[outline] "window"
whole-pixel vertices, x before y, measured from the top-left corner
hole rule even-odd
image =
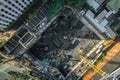
[[[28,4],[26,3],[30,1],[25,2],[25,0],[23,0],[24,4]]]
[[[11,16],[15,17],[12,13]]]
[[[8,18],[9,20],[13,20],[14,19]]]
[[[4,17],[9,19],[9,17],[5,16]]]
[[[7,16],[4,16],[4,18],[8,18],[9,19]]]
[[[23,3],[28,4],[26,2]]]
[[[14,15],[10,13],[8,14],[14,17]]]
[[[13,3],[12,6],[15,6]]]
[[[15,12],[16,14],[18,13],[16,12]]]
[[[5,11],[3,12],[7,13],[9,12]]]
[[[3,11],[3,9],[0,10]]]
[[[1,9],[1,11],[4,11],[4,9]]]
[[[16,0],[16,4],[17,3],[19,2]]]
[[[11,15],[11,13],[8,14]]]
[[[22,8],[25,6],[21,5]]]
[[[17,4],[22,5],[20,3]]]
[[[1,24],[3,26],[7,26],[5,24]]]
[[[15,6],[16,10],[17,9],[19,8]]]
[[[3,14],[1,16],[5,17]]]
[[[9,23],[9,21],[5,21],[8,23]]]
[[[9,7],[5,5],[4,7],[8,8]]]
[[[20,9],[17,10],[22,11]]]
[[[6,1],[10,4],[12,3],[10,1]]]
[[[10,1],[8,0],[4,0],[8,2]]]
[[[8,9],[11,10],[10,6]]]
[[[10,10],[13,12],[14,12],[14,10]]]

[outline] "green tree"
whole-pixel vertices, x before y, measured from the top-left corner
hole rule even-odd
[[[49,10],[48,10],[46,15],[47,15],[48,18],[50,18],[60,11],[63,7],[63,3],[62,0],[51,0],[51,4]]]
[[[72,6],[76,6],[74,5],[79,6],[81,7],[85,5],[87,0],[67,0],[68,4]]]
[[[27,75],[22,73],[12,71],[8,73],[10,74],[10,80],[29,80],[30,78],[31,77]]]

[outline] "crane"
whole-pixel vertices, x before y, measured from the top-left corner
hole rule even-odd
[[[79,57],[83,60],[84,63],[90,63],[88,65],[90,66],[97,72],[102,76],[103,76],[103,77],[107,75],[105,71],[104,73],[104,71],[100,69],[89,61],[89,60],[84,57],[80,54],[79,53]]]

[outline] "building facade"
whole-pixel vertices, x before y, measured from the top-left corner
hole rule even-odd
[[[0,29],[3,29],[7,28],[10,23],[13,23],[11,22],[17,20],[18,17],[23,14],[23,11],[27,6],[28,5],[34,0],[0,0]]]

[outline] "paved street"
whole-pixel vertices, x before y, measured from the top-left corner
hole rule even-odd
[[[103,62],[99,62],[99,63],[98,62],[96,66],[99,67],[101,69],[103,68],[104,69],[107,63],[108,63],[109,66],[108,68],[106,67],[106,69],[104,71],[106,71],[107,68],[107,71],[111,71],[112,69],[111,69],[111,66],[109,65],[109,63],[111,61],[112,58],[114,59],[113,57],[116,55],[116,57],[118,57],[119,58],[119,56],[117,55],[119,53],[120,50],[120,42],[115,45],[110,51],[107,52],[107,54],[104,59]],[[83,78],[84,80],[90,80],[97,73],[96,71],[92,71],[92,72],[90,72],[84,76],[84,78]],[[96,75],[95,80],[101,77],[99,75]],[[113,71],[116,65],[113,65]],[[117,68],[117,67],[116,68]],[[109,72],[108,72],[109,73]],[[99,77],[98,76],[99,76]],[[94,78],[93,79],[94,79]]]
[[[104,71],[108,74],[112,73],[113,71],[120,67],[120,59],[119,61],[120,57],[120,53],[116,54],[103,68],[101,69]],[[99,79],[103,77],[98,74],[97,73],[94,77],[93,75],[93,80]],[[112,55],[111,54],[111,56],[112,56]]]

